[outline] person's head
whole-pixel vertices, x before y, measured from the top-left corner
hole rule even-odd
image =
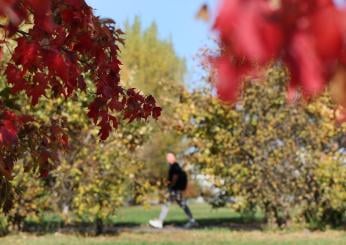
[[[176,158],[174,154],[172,153],[167,153],[166,158],[166,159],[169,164],[172,164],[176,162]]]

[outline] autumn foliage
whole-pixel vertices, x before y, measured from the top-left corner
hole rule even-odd
[[[110,19],[102,19],[94,15],[92,9],[82,0],[0,0],[0,70],[5,76],[7,80],[7,86],[14,95],[26,95],[32,105],[37,104],[42,96],[49,98],[54,97],[72,98],[78,91],[84,91],[93,96],[88,108],[88,117],[100,128],[99,135],[102,140],[106,139],[112,129],[117,127],[120,120],[124,119],[130,121],[152,117],[157,118],[160,114],[161,109],[156,105],[155,99],[151,96],[146,97],[133,88],[125,89],[119,84],[120,78],[119,44],[123,42],[120,29],[116,29],[114,21]],[[10,107],[0,96],[0,175],[10,179],[13,165],[23,152],[30,152],[38,162],[42,175],[46,175],[50,169],[49,162],[54,160],[54,152],[58,149],[67,145],[69,139],[64,132],[64,120],[58,117],[50,122],[39,122],[34,118]]]
[[[346,74],[346,9],[336,5],[333,0],[308,0],[304,1],[296,0],[222,0],[214,27],[219,34],[220,43],[222,50],[219,56],[213,60],[214,66],[218,73],[219,78],[216,87],[221,98],[230,101],[235,99],[245,77],[259,75],[259,68],[274,62],[280,62],[286,65],[290,74],[288,89],[288,96],[291,100],[298,91],[307,98],[320,94],[331,80],[335,88],[335,98],[339,104],[346,106]]]
[[[333,115],[334,103],[331,99],[329,93],[324,93],[309,103],[298,103],[292,105],[286,101],[286,71],[280,66],[273,66],[266,73],[260,83],[247,81],[241,94],[240,100],[232,106],[222,103],[214,96],[213,89],[205,89],[184,95],[184,100],[188,102],[180,104],[177,110],[177,118],[182,121],[176,126],[188,140],[190,152],[186,156],[186,161],[196,167],[212,181],[214,185],[223,190],[216,199],[210,201],[214,205],[228,204],[225,198],[230,196],[236,198],[231,207],[248,215],[259,209],[263,212],[269,227],[287,227],[295,224],[304,225],[311,228],[322,228],[328,225],[341,225],[346,209],[345,152],[345,123],[336,127]]]

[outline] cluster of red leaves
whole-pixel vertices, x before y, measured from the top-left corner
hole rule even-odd
[[[88,115],[96,125],[100,126],[100,138],[104,141],[109,135],[110,131],[118,126],[118,120],[125,119],[132,121],[136,119],[159,118],[161,111],[152,96],[145,97],[134,89],[125,89],[119,84],[120,78],[119,44],[123,42],[120,30],[115,28],[115,22],[109,19],[102,19],[94,15],[92,9],[82,0],[0,0],[0,62],[3,57],[3,49],[14,42],[16,46],[6,66],[4,73],[13,94],[24,93],[30,98],[33,105],[37,104],[40,98],[48,93],[58,97],[70,98],[78,91],[94,90],[94,98],[89,107]],[[19,134],[27,132],[27,123],[9,109],[2,106],[0,110],[0,146],[7,150],[15,145]],[[51,145],[67,142],[67,138],[57,126],[53,126],[47,131],[52,130],[49,137],[43,137],[37,148],[42,149],[48,149]],[[42,151],[36,149],[41,162],[47,162],[49,156]],[[92,88],[88,89],[87,79],[93,82]],[[0,176],[4,174],[0,171]]]
[[[218,74],[218,80],[216,85],[220,98],[231,102],[235,100],[242,82],[246,76],[252,76],[258,72],[258,67],[267,65],[274,61],[278,61],[286,65],[290,74],[290,81],[288,87],[288,97],[293,96],[298,89],[307,97],[315,96],[323,90],[331,79],[346,68],[346,10],[336,6],[333,0],[226,0],[222,0],[214,27],[219,34],[222,51],[213,61],[214,66]],[[342,83],[346,89],[346,78]],[[346,90],[342,92],[346,95]],[[346,104],[346,100],[341,103]]]
[[[120,30],[115,29],[113,20],[101,19],[94,16],[91,8],[82,0],[0,0],[0,15],[9,18],[8,24],[2,26],[6,32],[5,41],[18,35],[20,36],[13,39],[18,43],[11,60],[6,70],[6,75],[14,93],[22,91],[31,97],[32,103],[36,104],[41,96],[45,95],[47,89],[51,89],[55,95],[69,97],[78,89],[82,90],[86,89],[85,75],[96,84],[96,98],[90,106],[89,115],[101,128],[100,132],[102,139],[106,139],[112,126],[117,127],[117,120],[111,112],[124,112],[125,117],[131,120],[138,118],[159,117],[159,109],[152,98],[146,98],[132,90],[125,91],[119,84],[120,61],[118,59],[119,49],[117,45],[122,42]],[[29,31],[25,32],[18,29],[24,24],[31,24]],[[31,16],[34,21],[30,23]]]
[[[17,140],[17,134],[19,129],[22,125],[23,120],[19,117],[13,112],[9,110],[5,109],[1,112],[0,119],[0,144],[10,145],[16,142]]]
[[[5,105],[0,105],[0,153],[0,176],[4,176],[8,179],[13,178],[12,173],[13,167],[17,159],[22,156],[23,151],[32,155],[31,156],[32,162],[38,163],[36,165],[42,176],[46,176],[53,165],[52,163],[57,162],[57,151],[68,146],[68,139],[63,129],[63,123],[57,120],[53,120],[50,125],[46,124],[40,124],[31,117],[23,115],[18,115],[4,106]],[[35,166],[25,166],[28,170],[35,167]]]
[[[27,120],[25,117],[19,117],[13,112],[1,106],[0,123],[0,147],[1,151],[0,160],[0,176],[4,176],[9,179],[11,178],[11,174],[13,167],[15,159],[14,149],[17,144],[18,140],[18,133],[23,125]]]

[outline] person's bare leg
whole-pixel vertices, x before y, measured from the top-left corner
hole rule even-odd
[[[171,204],[171,202],[169,202],[165,203],[164,205],[162,205],[160,214],[159,216],[159,220],[163,223],[167,216],[169,212],[169,207]]]
[[[149,222],[150,226],[154,227],[155,228],[159,228],[159,229],[163,228],[164,220],[165,220],[167,216],[169,211],[169,207],[171,204],[171,202],[169,201],[162,205],[160,214],[158,219],[154,220],[150,220]]]

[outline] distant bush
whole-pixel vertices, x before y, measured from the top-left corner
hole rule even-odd
[[[188,198],[196,198],[200,196],[201,192],[200,188],[197,183],[193,181],[189,181],[187,188],[185,192],[185,197]]]
[[[187,106],[182,105],[178,112],[180,117],[184,119],[182,133],[189,139],[191,152],[189,152],[188,161],[198,167],[204,175],[210,176],[214,186],[228,193],[212,201],[214,206],[223,206],[227,197],[234,197],[237,202],[238,211],[250,210],[257,207],[264,213],[268,227],[277,228],[285,228],[296,223],[313,227],[337,226],[341,224],[346,210],[346,168],[343,164],[342,156],[338,153],[341,148],[346,146],[341,140],[345,133],[345,124],[336,126],[333,116],[334,103],[327,92],[322,96],[308,103],[298,103],[293,106],[287,102],[285,82],[287,78],[286,71],[279,65],[268,68],[266,79],[260,83],[254,81],[247,83],[242,92],[240,101],[232,106],[223,104],[214,97],[214,91],[206,89],[186,95]]]
[[[340,161],[335,161],[335,156],[330,158],[324,158],[315,170],[315,176],[318,188],[314,190],[314,198],[310,203],[306,203],[305,206],[304,216],[311,229],[323,229],[327,226],[337,227],[345,223],[346,205],[346,168]]]
[[[54,232],[56,231],[64,225],[64,221],[58,214],[50,213],[44,213],[36,217],[29,217],[25,219],[24,224],[23,230],[26,231],[31,231],[50,232]]]
[[[4,217],[4,216],[0,214],[0,237],[3,236],[7,235],[9,231],[8,223],[6,217]]]

